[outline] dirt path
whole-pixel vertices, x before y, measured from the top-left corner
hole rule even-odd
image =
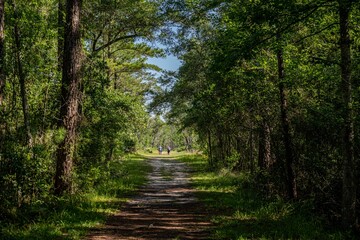
[[[153,170],[149,177],[149,183],[141,189],[138,196],[123,206],[120,212],[109,218],[106,225],[91,231],[87,238],[88,240],[111,239],[145,240],[154,239],[179,239],[194,239],[198,240],[205,239],[209,239],[209,234],[208,229],[211,223],[206,220],[206,215],[202,210],[201,204],[197,202],[188,183],[187,172],[188,170],[185,164],[175,160],[167,159],[152,159],[148,161],[153,166]]]

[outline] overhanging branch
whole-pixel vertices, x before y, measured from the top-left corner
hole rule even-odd
[[[93,53],[96,53],[112,45],[113,44],[122,40],[135,38],[141,36],[137,34],[130,34],[132,35],[127,35],[118,37],[113,39],[105,44],[93,50]]]

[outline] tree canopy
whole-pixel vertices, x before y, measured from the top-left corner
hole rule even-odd
[[[228,0],[87,0],[33,0],[0,0],[0,209],[3,213],[0,222],[11,218],[12,211],[21,211],[21,207],[49,199],[89,191],[103,177],[93,172],[109,173],[108,165],[135,150],[152,151],[160,146],[203,153],[207,157],[209,167],[215,171],[225,168],[233,172],[250,174],[254,181],[254,185],[264,196],[281,198],[290,201],[312,200],[317,213],[336,223],[340,223],[344,229],[356,228],[359,215],[358,182],[360,157],[359,81],[360,73],[360,3],[354,0],[247,0],[232,1]],[[148,62],[148,58],[165,57],[168,52],[173,52],[183,63],[177,72],[168,72]]]
[[[160,107],[162,102],[172,107],[169,116],[180,120],[184,126],[192,126],[196,130],[208,156],[209,164],[215,168],[227,167],[237,171],[249,171],[263,181],[255,184],[265,187],[267,193],[273,196],[278,195],[290,199],[303,199],[314,198],[319,211],[326,212],[330,218],[336,217],[325,208],[337,213],[344,227],[355,226],[357,199],[356,194],[359,159],[358,144],[358,77],[358,18],[359,4],[354,1],[181,1],[185,21],[180,32],[179,43],[176,50],[184,63],[177,74],[173,89],[160,94],[155,98],[154,105]],[[325,206],[319,207],[323,202],[329,203]],[[341,206],[342,211],[334,210]]]

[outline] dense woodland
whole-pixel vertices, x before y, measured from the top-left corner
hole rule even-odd
[[[234,1],[208,0],[32,0],[0,0],[0,221],[16,221],[17,213],[32,205],[88,191],[105,176],[109,174],[108,164],[127,153],[141,149],[153,149],[160,145],[169,145],[176,150],[201,151],[207,156],[209,166],[215,171],[226,168],[236,173],[243,172],[251,174],[252,185],[268,198],[277,197],[292,201],[312,200],[316,214],[323,216],[332,224],[337,224],[346,229],[355,228],[359,212],[357,195],[360,151],[359,107],[360,91],[360,3],[355,0],[242,0]],[[162,57],[167,54],[155,42],[160,42],[183,61],[178,72],[162,72],[161,77],[153,72],[162,70],[146,61],[150,57]]]
[[[193,1],[177,2],[172,5],[174,12],[178,12],[188,25],[179,29],[177,50],[183,63],[177,74],[168,78],[166,83],[174,87],[157,96],[153,106],[171,107],[169,118],[181,121],[184,126],[194,128],[208,157],[209,164],[215,169],[224,167],[237,171],[251,172],[256,186],[268,196],[278,196],[293,201],[313,199],[316,211],[321,215],[325,215],[333,222],[347,228],[354,225],[359,215],[357,194],[359,167],[359,93],[360,5],[358,1],[345,0],[333,1],[329,0],[303,1],[274,0],[260,1]]]
[[[146,108],[146,102],[160,89],[156,84],[155,71],[160,71],[158,66],[147,63],[147,58],[165,56],[164,50],[155,47],[154,40],[169,35],[164,4],[160,1],[55,1],[51,0],[27,1],[19,0],[9,1],[1,0],[0,5],[0,179],[0,202],[1,222],[18,217],[17,212],[35,203],[52,201],[53,198],[89,191],[93,185],[109,175],[108,165],[111,161],[137,149],[149,148],[167,144],[179,148],[187,149],[186,138],[192,139],[194,134],[188,130],[178,132],[173,124],[166,125],[160,117],[150,113]]]

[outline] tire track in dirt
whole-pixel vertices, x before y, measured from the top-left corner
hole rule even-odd
[[[101,227],[91,230],[86,239],[91,240],[125,239],[130,240],[152,240],[159,239],[180,240],[195,239],[193,240],[209,239],[209,229],[211,224],[208,220],[203,208],[193,195],[193,191],[189,185],[187,173],[188,169],[186,164],[180,162],[172,159],[150,159],[149,164],[153,167],[153,171],[148,176],[149,180],[146,186],[142,187],[138,195],[129,202],[122,206],[120,211],[109,218],[106,224]]]

